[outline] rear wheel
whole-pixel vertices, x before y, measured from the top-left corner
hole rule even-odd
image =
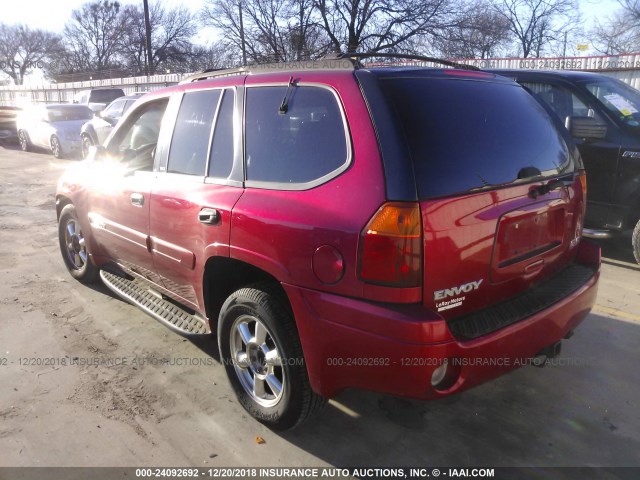
[[[262,284],[236,291],[224,303],[219,317],[218,340],[221,357],[231,384],[241,405],[257,420],[276,430],[285,430],[296,426],[320,410],[326,400],[312,391],[304,362],[302,349],[293,317],[284,300],[270,285]]]
[[[634,256],[637,262],[640,264],[640,221],[639,219],[633,231],[632,236],[632,244]]]
[[[51,151],[54,157],[58,159],[62,157],[62,150],[59,139],[56,135],[52,135],[50,142]]]
[[[80,225],[74,205],[67,205],[61,212],[58,229],[60,250],[66,267],[72,276],[83,283],[92,283],[98,278],[99,268],[94,265],[89,255],[85,235]]]
[[[19,141],[21,149],[21,150],[26,152],[30,150],[31,146],[27,133],[23,130],[20,130],[18,134]]]

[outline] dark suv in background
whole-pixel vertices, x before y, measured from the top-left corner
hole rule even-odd
[[[61,254],[72,276],[86,283],[100,276],[108,287],[176,331],[189,335],[215,333],[224,367],[239,401],[251,415],[273,428],[289,428],[302,422],[343,389],[358,388],[423,399],[433,399],[462,391],[527,363],[532,356],[554,356],[595,303],[600,263],[599,248],[582,239],[586,185],[580,157],[564,129],[516,82],[474,69],[368,68],[349,58],[338,57],[314,62],[254,67],[197,74],[177,86],[147,94],[126,113],[102,147],[95,148],[87,161],[72,166],[59,181],[56,197]]]
[[[493,70],[498,74],[510,77],[531,91],[535,98],[553,111],[570,132],[578,146],[586,169],[589,187],[585,226],[585,235],[595,238],[621,237],[631,246],[636,260],[640,264],[640,92],[621,81],[601,74],[584,72],[558,71]]]

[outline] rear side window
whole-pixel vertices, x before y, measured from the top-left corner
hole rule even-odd
[[[232,170],[234,154],[233,123],[234,101],[234,94],[233,90],[228,89],[223,92],[223,97],[219,112],[215,124],[215,129],[211,149],[209,172],[209,176],[219,178],[228,178]]]
[[[246,99],[246,181],[273,183],[285,188],[307,188],[323,182],[347,166],[349,159],[349,150],[344,123],[336,95],[326,88],[307,86],[296,86],[287,91],[287,87],[248,87]],[[286,97],[288,106],[286,113],[280,113],[280,107]]]
[[[208,153],[212,125],[220,96],[220,90],[206,90],[186,93],[182,99],[173,134],[168,160],[167,172],[204,176]]]
[[[533,97],[520,87],[494,82],[415,77],[417,78],[382,78],[380,84],[396,113],[402,127],[413,165],[419,198],[443,196],[506,185],[571,172],[576,168],[563,138],[544,110]]]

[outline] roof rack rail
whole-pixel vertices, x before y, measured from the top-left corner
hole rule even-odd
[[[216,77],[225,76],[235,75],[249,72],[246,67],[238,67],[240,68],[220,69],[206,69],[192,74],[186,77],[179,82],[179,84],[184,84]]]
[[[344,52],[346,53],[333,54],[323,57],[327,60],[336,59],[350,59],[354,60],[374,57],[389,58],[396,58],[412,60],[417,60],[425,62],[429,62],[443,65],[455,68],[467,70],[481,70],[477,67],[472,65],[468,65],[438,58],[412,54],[392,53],[382,53],[378,52],[374,53],[360,52]]]

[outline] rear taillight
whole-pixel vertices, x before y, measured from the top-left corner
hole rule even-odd
[[[416,287],[421,285],[422,275],[422,228],[420,210],[418,203],[393,203],[385,203],[375,214],[362,231],[359,252],[359,270],[360,278],[366,282],[395,287]]]

